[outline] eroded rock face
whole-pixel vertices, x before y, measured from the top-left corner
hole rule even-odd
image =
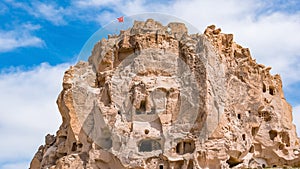
[[[169,23],[166,27],[150,18],[145,22],[136,21],[131,29],[122,32],[117,36],[112,36],[97,43],[94,48],[88,62],[80,62],[66,71],[63,81],[63,89],[58,98],[57,103],[62,116],[63,122],[55,136],[47,135],[45,145],[41,146],[31,162],[30,168],[128,168],[188,169],[193,168],[248,168],[267,167],[300,166],[300,148],[299,143],[292,120],[292,108],[285,100],[279,75],[272,76],[269,72],[271,68],[257,63],[252,58],[248,49],[240,46],[233,41],[233,34],[224,34],[213,26],[209,26],[203,34],[189,35],[186,26],[181,23]]]

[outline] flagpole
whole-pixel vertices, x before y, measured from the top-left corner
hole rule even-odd
[[[115,30],[115,34],[117,37],[117,31],[118,25],[117,27],[118,22],[117,22]]]
[[[121,27],[122,28],[124,20],[124,16],[119,17],[117,18],[118,22],[122,24]],[[117,31],[117,29],[120,27],[116,27],[116,33]],[[115,34],[117,35],[117,33]],[[120,28],[120,30],[121,30],[121,29]]]

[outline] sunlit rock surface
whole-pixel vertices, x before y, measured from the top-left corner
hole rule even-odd
[[[136,21],[131,29],[121,31],[119,35],[114,35],[100,41],[95,45],[88,62],[80,62],[66,71],[63,81],[63,89],[58,98],[57,102],[63,121],[55,136],[47,135],[45,139],[45,145],[40,146],[31,163],[30,168],[61,168],[65,169],[82,168],[116,169],[135,168],[164,169],[237,168],[280,167],[288,166],[300,167],[300,149],[295,127],[292,123],[292,107],[285,101],[280,75],[270,75],[270,67],[259,64],[251,57],[249,49],[242,47],[234,42],[232,34],[224,34],[213,26],[209,26],[203,34],[190,34],[183,23],[170,23],[165,26],[149,18],[146,22]]]

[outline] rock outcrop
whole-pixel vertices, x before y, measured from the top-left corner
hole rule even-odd
[[[57,102],[62,118],[62,123],[56,135],[47,135],[45,144],[39,148],[31,163],[30,168],[34,169],[41,168],[88,168],[115,169],[138,168],[178,169],[205,168],[248,168],[293,166],[300,167],[300,141],[297,137],[295,127],[292,123],[292,107],[285,101],[280,75],[270,75],[270,67],[259,64],[251,57],[249,49],[242,47],[234,42],[232,34],[224,34],[213,26],[209,26],[203,34],[190,34],[183,23],[169,23],[166,27],[150,18],[145,22],[136,21],[131,29],[121,31],[119,35],[111,36],[98,42],[94,47],[88,62],[80,62],[66,71],[63,81],[63,89],[58,98]]]

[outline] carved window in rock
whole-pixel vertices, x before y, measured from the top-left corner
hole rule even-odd
[[[176,153],[180,155],[182,155],[188,153],[193,153],[195,149],[195,142],[191,140],[184,140],[186,141],[181,141],[177,144],[176,149]]]
[[[271,95],[275,95],[275,87],[273,86],[269,86],[269,94]]]
[[[146,110],[146,101],[142,100],[144,101],[141,101],[140,106],[137,110],[136,108],[136,113],[137,115],[144,114],[145,114]]]
[[[291,146],[290,145],[290,140],[289,133],[285,131],[284,131],[280,133],[280,135],[282,142],[286,144],[287,147]]]
[[[275,137],[277,137],[278,134],[276,130],[270,130],[269,132],[269,136],[272,141],[274,141]]]
[[[166,111],[167,97],[166,89],[162,88],[159,88],[155,89],[155,90],[151,92],[150,96],[151,102],[151,112],[149,114],[161,113],[165,111]]]
[[[147,114],[148,115],[157,113],[156,112],[154,106],[153,108],[152,106],[151,111],[147,112],[146,105],[146,101],[141,101],[140,106],[137,110],[136,108],[135,114],[138,115]]]
[[[155,140],[152,140],[148,139],[146,140],[142,140],[139,144],[139,152],[150,152],[156,150],[161,150],[161,146],[159,142]]]
[[[259,117],[265,121],[266,121],[266,122],[271,120],[272,118],[270,112],[266,111],[259,111],[258,114]]]
[[[256,136],[259,130],[259,127],[252,127],[251,132],[252,136]]]
[[[265,93],[267,89],[265,84],[263,82],[263,92]]]
[[[166,111],[167,98],[167,94],[165,90],[165,89],[158,88],[151,92],[149,94],[144,100],[140,101],[139,107],[137,109],[136,107],[135,114],[137,115],[141,115],[145,114],[146,115],[152,115],[157,113],[161,113],[165,111]]]

